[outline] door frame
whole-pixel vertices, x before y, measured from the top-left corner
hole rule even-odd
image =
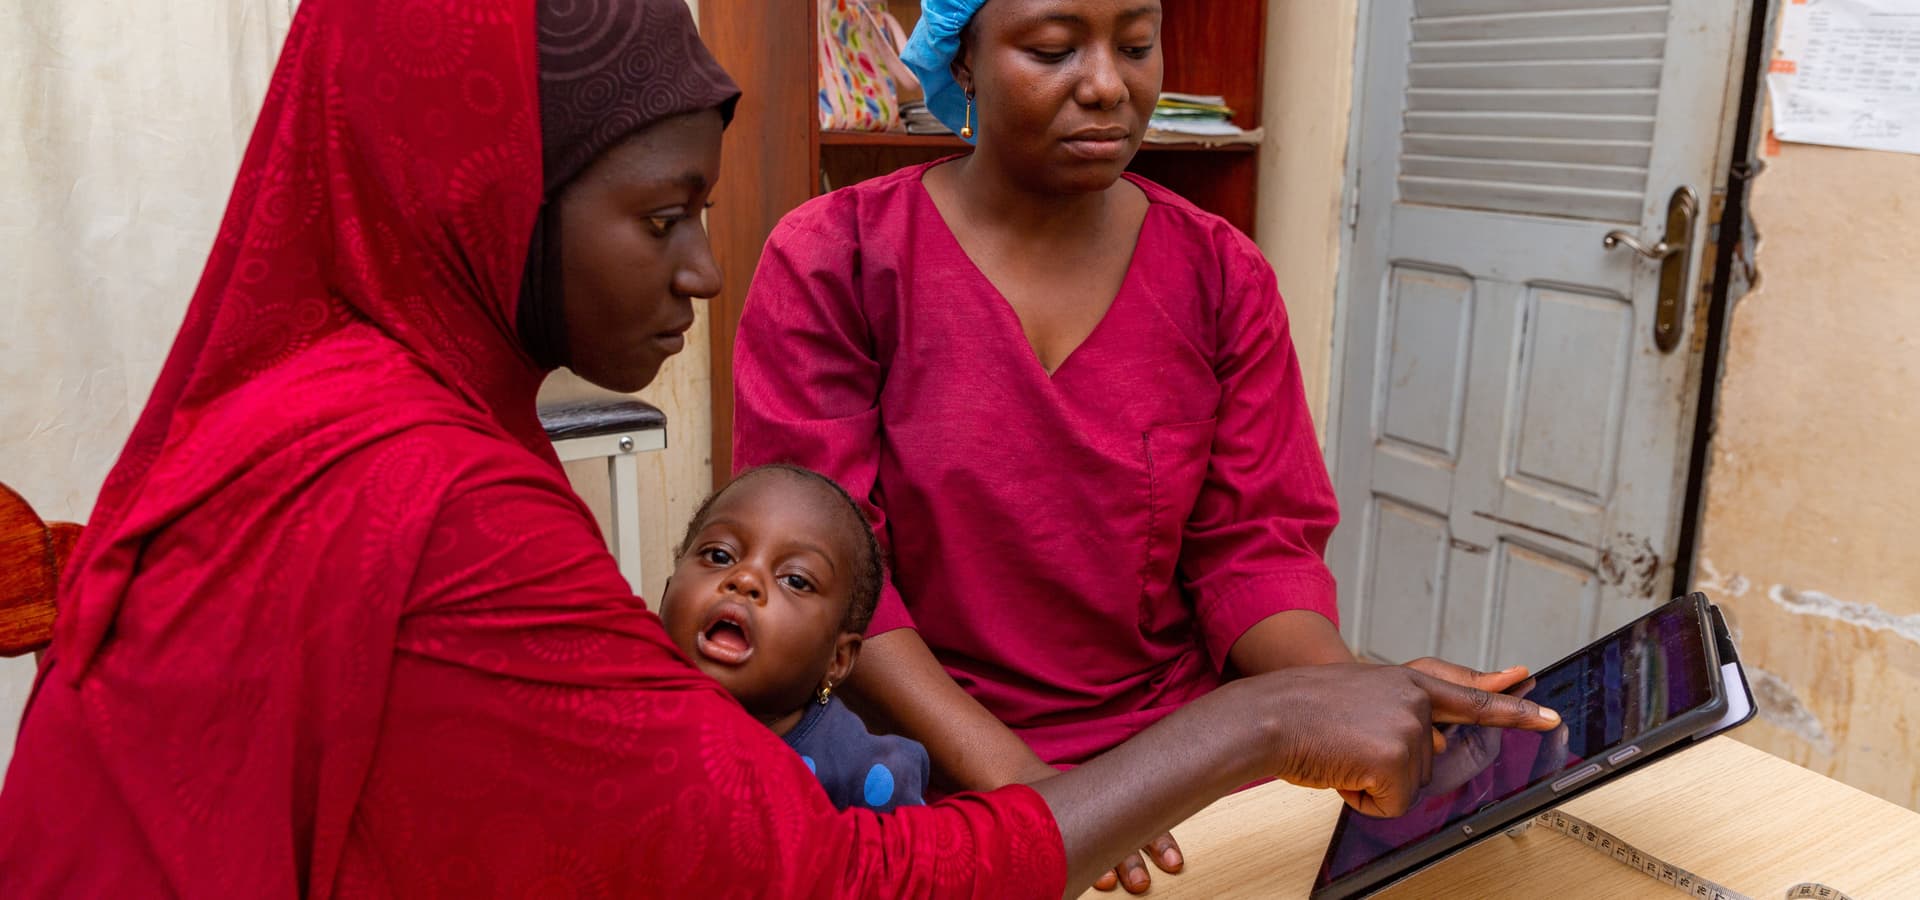
[[[1747,214],[1748,191],[1765,164],[1759,157],[1759,129],[1764,122],[1764,75],[1775,35],[1776,11],[1783,0],[1746,0],[1737,7],[1742,20],[1734,28],[1747,34],[1745,53],[1735,53],[1722,107],[1725,116],[1714,182],[1706,200],[1713,265],[1702,262],[1696,274],[1693,322],[1686,340],[1691,351],[1700,355],[1687,474],[1676,496],[1681,506],[1672,588],[1675,596],[1691,591],[1700,535],[1712,432],[1725,356],[1734,285],[1746,290],[1749,279],[1734,267],[1752,265],[1753,224]],[[1322,444],[1325,463],[1336,479],[1342,419],[1347,412],[1341,404],[1354,289],[1354,245],[1358,235],[1362,144],[1368,97],[1365,88],[1372,20],[1380,4],[1375,0],[1357,0],[1351,95],[1341,197],[1341,230],[1330,347],[1328,390]],[[1343,524],[1350,524],[1349,511],[1343,510]]]
[[[1766,166],[1762,157],[1765,98],[1765,76],[1777,35],[1778,12],[1785,0],[1751,0],[1746,6],[1748,40],[1737,87],[1739,93],[1723,144],[1730,149],[1726,157],[1722,189],[1713,197],[1714,263],[1696,323],[1696,341],[1703,343],[1699,392],[1675,563],[1674,595],[1691,592],[1700,543],[1718,397],[1724,372],[1732,307],[1755,283],[1756,230],[1747,209],[1752,184]]]

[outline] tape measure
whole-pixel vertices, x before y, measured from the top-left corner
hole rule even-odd
[[[1575,840],[1658,881],[1705,900],[1752,900],[1752,898],[1664,861],[1586,821],[1554,809],[1508,832],[1509,836],[1518,834],[1531,825],[1538,824]],[[1796,885],[1785,893],[1788,900],[1853,900],[1847,894],[1823,884],[1809,882]]]

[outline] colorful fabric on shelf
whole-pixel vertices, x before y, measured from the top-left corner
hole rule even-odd
[[[907,41],[904,30],[886,10],[885,0],[819,0],[818,68],[820,80],[818,91],[820,123],[823,130],[888,131],[899,123],[899,103],[902,92],[918,90],[918,82],[900,59],[899,48]]]

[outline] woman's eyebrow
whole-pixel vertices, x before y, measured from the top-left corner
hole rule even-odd
[[[696,194],[706,191],[710,186],[705,176],[697,171],[691,170],[663,179],[657,184],[683,190],[689,193]]]
[[[703,174],[695,170],[688,170],[679,174],[663,176],[657,178],[639,175],[631,183],[638,189],[650,192],[657,191],[679,193],[698,194],[709,190],[711,186]]]
[[[1056,12],[1044,14],[1040,17],[1039,22],[1055,22],[1083,27],[1087,27],[1089,23],[1084,17],[1078,14],[1069,12]],[[1118,17],[1122,22],[1128,22],[1145,17],[1149,17],[1159,12],[1159,8],[1153,5],[1141,5],[1122,12]]]

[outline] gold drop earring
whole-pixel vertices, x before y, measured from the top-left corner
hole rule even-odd
[[[833,686],[830,680],[824,683],[817,694],[817,700],[818,704],[824,706],[829,703]]]
[[[966,100],[963,126],[958,135],[964,139],[971,139],[975,133],[971,123],[971,118],[973,107],[974,92],[969,90],[964,93]]]

